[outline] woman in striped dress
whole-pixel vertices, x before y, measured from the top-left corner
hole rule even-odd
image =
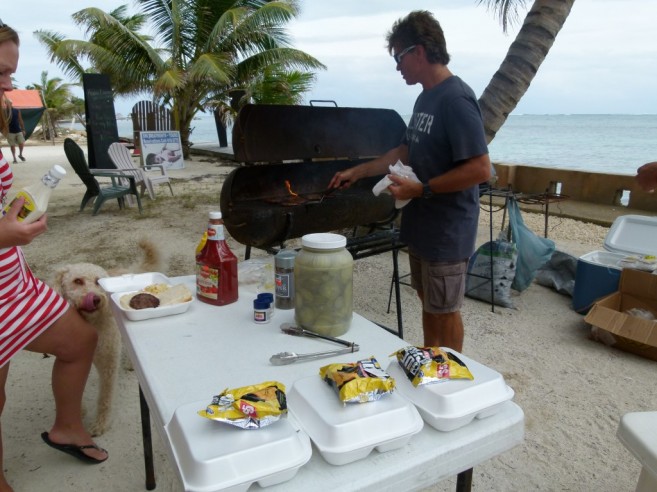
[[[52,376],[52,385],[56,410],[55,420],[49,432],[44,432],[41,437],[49,445],[89,463],[100,463],[108,458],[107,452],[94,444],[92,438],[83,426],[81,412],[82,396],[90,370],[97,341],[97,334],[94,328],[83,319],[75,309],[70,308],[65,300],[33,275],[26,263],[20,248],[47,231],[46,216],[30,224],[19,223],[17,216],[23,202],[20,198],[0,220],[0,416],[6,400],[5,387],[9,371],[10,360],[20,349],[55,355]],[[0,21],[0,101],[4,101],[4,92],[12,90],[11,76],[17,68],[19,39],[15,31]],[[0,196],[4,206],[13,177],[8,163],[0,151]],[[0,426],[0,492],[8,492],[13,490],[5,479]],[[0,115],[0,129],[4,134],[8,128],[4,109]]]

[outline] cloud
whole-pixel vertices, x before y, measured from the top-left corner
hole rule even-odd
[[[333,0],[329,1],[301,0],[301,16],[290,23],[288,29],[294,46],[311,54],[327,65],[328,70],[318,73],[317,84],[307,99],[335,99],[340,106],[391,107],[402,114],[409,113],[420,87],[408,87],[398,74],[386,50],[385,35],[396,20],[415,9],[431,10],[443,26],[452,60],[450,68],[481,94],[502,61],[520,26],[516,24],[507,36],[503,33],[497,17],[473,0]],[[654,96],[654,82],[657,78],[657,44],[654,40],[654,20],[657,16],[657,3],[653,0],[578,0],[549,53],[516,111],[523,112],[657,113],[657,100]],[[47,70],[50,77],[64,77],[59,69],[48,61],[45,51],[31,33],[36,29],[54,30],[75,38],[84,38],[83,32],[72,22],[71,15],[88,4],[66,5],[43,0],[31,0],[28,10],[19,1],[3,6],[2,19],[21,33],[21,58],[16,79],[21,87],[38,81],[42,70]],[[107,11],[128,2],[124,0],[97,0],[92,4]],[[128,113],[134,101],[117,99],[117,112]],[[519,11],[520,22],[525,18],[525,11]],[[134,12],[134,6],[129,3],[129,11]]]

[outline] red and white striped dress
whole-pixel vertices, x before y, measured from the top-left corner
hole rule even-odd
[[[64,314],[68,308],[68,303],[51,288],[33,275],[28,266],[19,247],[0,248],[0,367],[4,366],[11,358]],[[0,198],[5,202],[7,193],[13,181],[13,175],[7,161],[0,151]]]

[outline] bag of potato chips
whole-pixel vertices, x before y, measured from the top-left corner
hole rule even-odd
[[[260,384],[225,390],[220,394],[213,397],[212,402],[205,410],[198,411],[199,415],[206,418],[223,422],[245,429],[255,429],[264,427],[278,421],[287,411],[285,388],[284,384],[274,381],[268,381]]]
[[[335,363],[320,368],[320,377],[335,389],[342,403],[363,403],[377,400],[394,390],[395,382],[380,366],[376,358],[372,357],[353,363]]]
[[[415,387],[426,384],[434,383],[450,379],[475,379],[464,363],[455,355],[438,347],[422,347],[408,346],[391,355],[396,355],[399,365],[404,371],[408,378]]]

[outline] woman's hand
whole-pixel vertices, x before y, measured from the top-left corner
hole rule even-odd
[[[0,247],[24,246],[30,243],[38,236],[47,231],[47,218],[45,214],[38,220],[30,224],[26,224],[18,220],[18,215],[24,203],[24,198],[20,197],[13,202],[6,215],[0,219]]]

